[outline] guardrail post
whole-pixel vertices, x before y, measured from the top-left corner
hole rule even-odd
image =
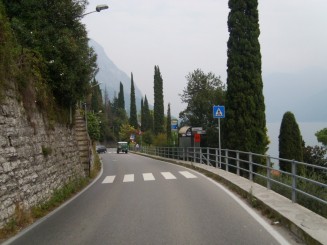
[[[186,157],[185,159],[186,149],[184,146],[183,151],[183,161],[185,161]]]
[[[267,189],[269,189],[270,191],[271,187],[271,171],[270,156],[268,156],[266,157],[266,161],[267,177]]]
[[[237,161],[236,159],[237,170],[237,174],[239,177],[240,173],[240,164],[239,157],[239,153],[237,150],[236,155],[236,157]]]
[[[296,168],[296,163],[293,159],[292,164],[292,202],[295,203],[296,203],[296,171],[297,173]]]
[[[253,157],[251,151],[249,154],[249,175],[250,173],[249,177],[250,181],[253,181]]]
[[[207,147],[207,164],[209,167],[210,163],[210,158],[209,147]]]
[[[189,160],[189,148],[186,148],[186,158],[188,162]]]
[[[226,171],[229,172],[228,158],[228,150],[226,149],[225,153],[225,157]]]
[[[196,163],[196,150],[194,146],[193,151],[193,162]]]
[[[217,169],[219,167],[217,166],[221,167],[218,165],[218,150],[216,147],[215,152],[215,165]]]

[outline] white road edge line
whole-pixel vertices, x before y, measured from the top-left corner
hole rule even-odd
[[[264,227],[263,228],[267,230],[267,232],[271,234],[276,240],[278,242],[283,245],[291,245],[291,243],[286,240],[281,234],[270,225],[261,217],[256,213],[249,207],[237,196],[232,192],[227,189],[227,188],[215,181],[201,173],[189,168],[172,163],[163,161],[162,160],[154,159],[155,160],[170,164],[190,171],[198,174],[202,176],[210,181],[218,187],[222,189],[224,191],[232,198],[243,208],[260,224]]]
[[[219,183],[204,175],[200,173],[199,174],[206,178],[221,189],[232,198],[246,211],[261,225],[265,228],[267,232],[271,234],[280,244],[285,245],[291,245],[283,236],[270,225],[259,215],[245,203],[241,199],[228,189]]]

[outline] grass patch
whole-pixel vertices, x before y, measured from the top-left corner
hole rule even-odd
[[[93,152],[95,153],[94,162],[93,168],[91,170],[90,177],[93,179],[97,176],[101,169],[101,163],[99,155],[97,154],[95,150]]]
[[[32,217],[35,219],[42,217],[48,213],[53,210],[65,201],[71,197],[86,186],[89,182],[89,179],[85,178],[80,178],[73,181],[72,181],[61,188],[54,191],[54,192],[51,198],[47,201],[39,205],[34,207],[31,209]]]
[[[14,234],[18,232],[23,228],[32,223],[33,219],[30,212],[27,211],[22,208],[19,203],[15,203],[15,213],[13,218],[6,224],[4,228],[0,229],[0,239],[4,239],[8,238]]]

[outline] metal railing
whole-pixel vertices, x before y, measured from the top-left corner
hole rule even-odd
[[[225,149],[221,149],[221,157],[218,148],[209,148],[191,147],[187,148],[173,147],[155,147],[143,146],[137,151],[166,158],[204,164],[225,170],[246,178],[280,194],[288,198],[294,202],[306,207],[327,218],[327,167],[319,166],[293,160],[283,159],[254,153]],[[280,162],[286,164],[290,164],[290,172],[279,170],[273,167]]]

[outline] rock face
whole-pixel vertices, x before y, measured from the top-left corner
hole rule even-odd
[[[49,129],[42,115],[35,110],[32,114],[27,115],[25,110],[21,103],[17,102],[15,91],[10,89],[5,92],[4,98],[0,103],[0,229],[14,216],[16,204],[26,210],[49,199],[55,189],[59,188],[70,181],[88,175],[84,170],[85,166],[81,163],[76,133],[74,128],[70,128],[62,125],[55,125]]]

